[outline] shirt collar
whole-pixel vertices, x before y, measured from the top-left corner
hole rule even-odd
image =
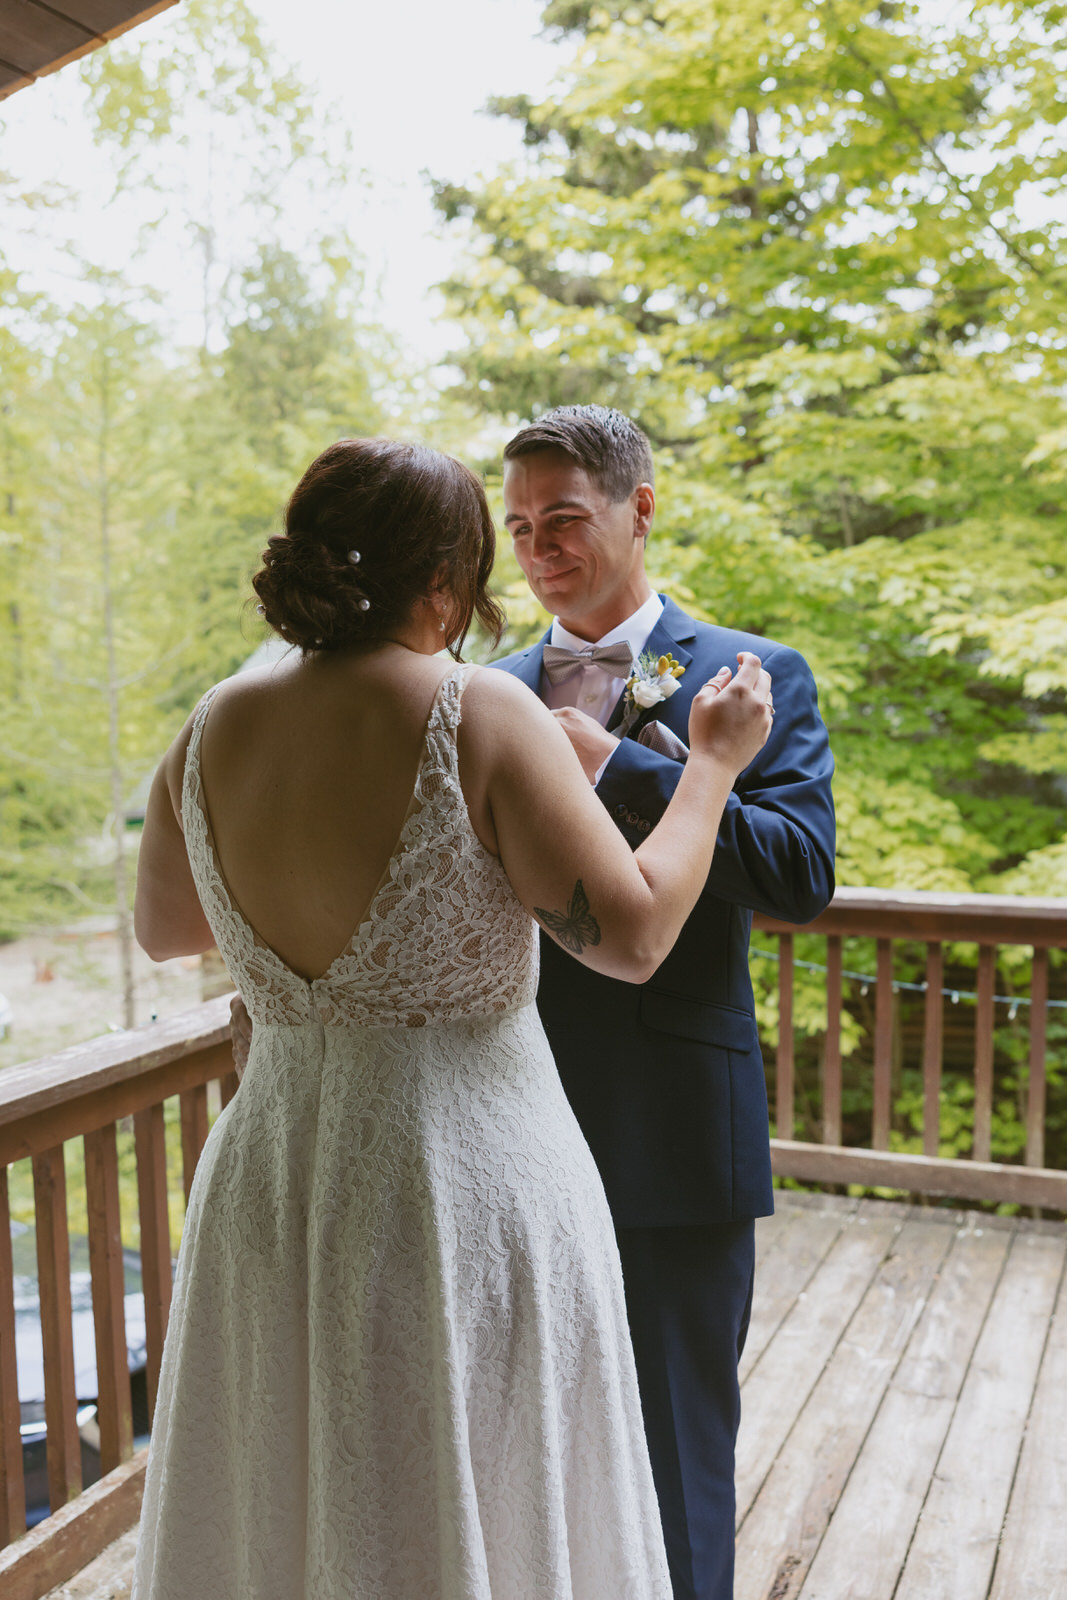
[[[663,611],[663,599],[655,592],[629,617],[594,643],[601,646],[623,641],[629,645],[635,659],[641,654]],[[557,618],[553,622],[550,641],[552,645],[578,651],[590,649],[590,641],[578,637],[567,630]]]

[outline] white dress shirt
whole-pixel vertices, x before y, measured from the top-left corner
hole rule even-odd
[[[627,680],[591,662],[566,682],[553,685],[543,673],[541,689],[544,702],[552,710],[572,705],[606,726]],[[640,655],[661,615],[664,606],[661,597],[653,593],[632,615],[601,638],[592,643],[571,633],[556,619],[553,624],[549,643],[579,652],[624,641],[628,644],[635,659]]]
[[[543,672],[541,690],[543,702],[552,710],[570,706],[579,709],[606,727],[627,680],[611,673],[592,661],[580,672],[563,683],[553,684]],[[601,638],[591,643],[569,632],[558,619],[554,620],[549,643],[580,652],[626,640],[635,661],[643,650],[662,613],[664,601],[654,592],[633,614]],[[594,775],[594,786],[598,784],[611,759],[610,753]]]

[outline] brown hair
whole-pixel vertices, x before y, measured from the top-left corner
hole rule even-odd
[[[557,407],[525,426],[507,444],[503,453],[505,461],[547,449],[560,449],[586,471],[590,479],[616,503],[627,500],[640,482],[654,483],[654,468],[648,438],[632,420],[617,410],[595,405]]]
[[[494,526],[481,482],[469,469],[450,457],[420,445],[374,438],[340,440],[320,454],[305,471],[286,508],[284,533],[271,538],[252,582],[267,622],[283,638],[308,653],[386,637],[393,627],[406,621],[417,601],[431,594],[438,577],[449,601],[447,644],[456,660],[475,614],[496,643],[503,630],[504,616],[487,589],[495,552]]]

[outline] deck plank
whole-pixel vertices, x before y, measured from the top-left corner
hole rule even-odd
[[[1062,1238],[1022,1232],[1015,1234],[997,1293],[976,1347],[894,1600],[929,1600],[932,1595],[951,1594],[954,1600],[986,1600],[1030,1404],[1063,1271],[1064,1249]]]
[[[744,1383],[800,1295],[806,1294],[812,1277],[856,1209],[855,1200],[838,1208],[815,1211],[780,1202],[775,1216],[757,1221],[756,1281],[758,1286],[739,1370],[740,1381]]]
[[[799,1593],[882,1397],[895,1372],[953,1239],[953,1231],[916,1216],[904,1221],[810,1394],[793,1402],[794,1423],[740,1527],[737,1543],[737,1600],[790,1600]]]
[[[924,1310],[873,1423],[800,1592],[802,1600],[886,1600],[894,1593],[954,1411],[955,1405],[1010,1247],[1011,1234],[971,1228],[958,1229]]]
[[[903,1225],[899,1212],[888,1216],[856,1215],[842,1231],[814,1274],[803,1298],[799,1298],[778,1329],[773,1342],[747,1380],[742,1397],[742,1416],[737,1451],[736,1478],[738,1523],[745,1518],[792,1427],[801,1405],[817,1384],[838,1343]]]
[[[1067,1595],[1067,1421],[1064,1398],[1067,1394],[1067,1278],[1061,1278],[1057,1307],[1041,1365],[994,1576],[991,1600],[1064,1600]]]
[[[1067,1600],[1067,1429],[1063,1427],[1067,1374],[1067,1289],[1064,1230],[1052,1224],[792,1193],[779,1195],[779,1213],[757,1223],[757,1280],[751,1340],[746,1356],[739,1477],[749,1504],[739,1527],[736,1600],[986,1600]],[[114,1547],[107,1575],[88,1568],[53,1600],[110,1600],[127,1591],[133,1535]]]

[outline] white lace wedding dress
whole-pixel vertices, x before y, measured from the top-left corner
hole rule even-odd
[[[155,1418],[133,1592],[137,1600],[669,1600],[670,1588],[643,1433],[612,1226],[596,1170],[561,1088],[533,1002],[537,977],[536,928],[471,827],[457,776],[456,737],[465,668],[447,674],[431,714],[412,806],[383,881],[351,942],[320,979],[304,982],[258,939],[233,901],[217,864],[201,798],[199,747],[210,695],[196,717],[185,770],[183,819],[193,875],[219,946],[256,1024],[242,1088],[215,1124],[197,1170],[184,1232]]]

